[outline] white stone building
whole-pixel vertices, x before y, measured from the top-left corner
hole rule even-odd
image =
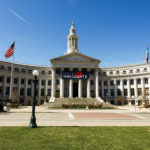
[[[70,33],[67,37],[68,41],[67,53],[65,55],[51,59],[51,66],[39,66],[29,65],[14,63],[13,82],[13,90],[16,89],[19,97],[20,97],[20,103],[24,103],[25,99],[33,96],[33,78],[32,71],[35,69],[39,70],[40,74],[38,78],[37,96],[39,105],[43,101],[48,100],[52,101],[56,98],[95,98],[98,100],[107,100],[111,103],[115,103],[116,96],[122,97],[121,103],[124,104],[124,99],[131,100],[127,102],[136,103],[144,97],[149,101],[150,79],[150,64],[139,64],[126,66],[114,67],[99,67],[101,61],[83,54],[78,51],[78,37],[76,34],[76,30],[72,22]],[[9,96],[10,81],[11,67],[11,63],[6,61],[0,61],[0,101],[4,101],[8,100]]]

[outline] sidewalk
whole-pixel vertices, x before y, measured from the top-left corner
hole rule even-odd
[[[49,109],[45,107],[41,106],[36,106],[36,112],[35,114],[38,126],[150,126],[150,113],[149,109],[142,109],[144,110],[135,109],[135,107],[131,107],[119,106],[118,109],[91,110],[81,109]],[[17,109],[11,109],[10,112],[2,113],[0,113],[0,126],[28,126],[30,121],[32,108],[31,106],[27,106],[29,107],[24,107]]]

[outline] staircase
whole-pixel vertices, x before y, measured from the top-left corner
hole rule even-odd
[[[100,104],[100,102],[95,98],[56,98],[54,102],[52,103],[45,104],[51,108],[58,108],[62,106],[62,104],[86,104],[84,105],[88,104],[86,105],[91,104]]]

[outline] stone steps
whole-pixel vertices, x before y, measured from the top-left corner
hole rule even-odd
[[[56,98],[54,102],[52,103],[45,104],[46,106],[47,104],[47,106],[52,108],[53,107],[61,107],[63,103],[64,104],[86,104],[84,105],[93,104],[100,104],[100,102],[94,98]]]

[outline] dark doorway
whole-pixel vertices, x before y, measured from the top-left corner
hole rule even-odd
[[[78,83],[73,83],[73,97],[78,97]]]

